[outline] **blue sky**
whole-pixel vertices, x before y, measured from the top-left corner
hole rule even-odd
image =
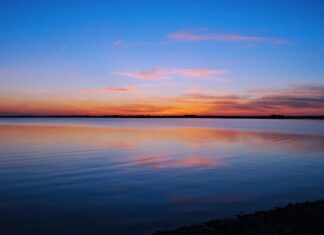
[[[323,1],[154,1],[117,1],[0,1],[0,82],[2,99],[11,100],[0,107],[3,113],[9,113],[26,102],[21,97],[27,97],[30,106],[39,107],[25,111],[36,113],[56,112],[63,99],[65,105],[77,102],[100,102],[100,113],[113,110],[112,104],[120,103],[119,107],[157,105],[151,103],[152,99],[174,100],[178,104],[172,105],[169,100],[166,105],[171,111],[165,113],[175,113],[176,107],[186,107],[188,102],[181,105],[178,100],[188,98],[188,94],[213,96],[217,99],[224,96],[239,96],[246,100],[234,101],[240,103],[252,103],[260,98],[260,93],[248,98],[249,90],[272,90],[271,95],[277,95],[276,91],[286,89],[290,95],[292,89],[299,90],[303,87],[323,88],[324,32]],[[211,113],[213,109],[210,103],[215,101],[204,100],[206,109],[197,108],[203,100],[189,102],[194,113]],[[321,113],[322,105],[316,104],[316,110],[301,110],[299,103],[287,108],[299,107],[294,113]],[[43,110],[40,100],[52,100],[48,104],[53,110]],[[263,107],[261,111],[257,108],[254,113],[277,112]],[[314,98],[314,93],[308,91],[306,98]],[[322,99],[321,94],[315,93],[316,98]],[[94,113],[89,106],[89,113]],[[217,113],[221,113],[220,106]]]

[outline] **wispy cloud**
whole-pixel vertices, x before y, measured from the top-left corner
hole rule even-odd
[[[318,85],[320,86],[308,85],[290,85],[290,86],[286,88],[276,89],[253,89],[249,90],[249,93],[256,95],[267,95],[271,96],[272,95],[291,96],[301,95],[308,96],[323,96],[324,92],[324,86]]]
[[[170,43],[171,42],[165,41],[143,41],[139,42],[129,41],[119,38],[112,42],[115,47],[124,47],[141,46],[159,45],[166,45]]]
[[[113,72],[112,74],[114,75],[127,77],[139,79],[148,80],[154,80],[152,81],[162,80],[166,79],[166,78],[161,69],[152,69],[147,71],[133,72]]]
[[[162,68],[158,69],[153,69],[145,71],[135,72],[114,72],[113,75],[123,76],[133,78],[139,79],[156,81],[169,79],[175,77],[181,77],[192,78],[205,79],[212,78],[211,76],[224,74],[227,70],[215,69],[198,69],[178,68]]]
[[[186,96],[193,96],[201,94],[212,96],[217,94],[218,95],[224,96],[230,94],[229,91],[228,91],[221,89],[208,88],[198,87],[191,87],[183,92],[183,95]]]
[[[225,70],[204,69],[176,69],[168,71],[173,74],[185,77],[206,77],[214,75],[223,74],[225,73]]]
[[[280,44],[284,44],[288,43],[288,40],[279,38],[265,37],[254,36],[237,34],[232,34],[212,33],[205,30],[183,30],[181,31],[175,32],[167,35],[167,38],[172,40],[181,41],[189,41],[193,42],[204,41],[212,41],[235,42],[246,42],[263,43]]]
[[[313,86],[305,85],[303,86],[292,86],[285,89],[275,90],[266,89],[264,90],[254,90],[251,94],[251,91],[247,92],[248,95],[214,95],[202,93],[186,93],[181,97],[176,98],[176,101],[185,103],[198,104],[198,103],[207,107],[206,112],[209,113],[215,112],[220,113],[229,113],[233,112],[236,114],[262,114],[281,113],[288,114],[286,113],[298,114],[308,112],[308,114],[315,113],[319,113],[323,114],[324,104],[324,87],[320,85],[318,86]]]
[[[90,94],[107,93],[126,93],[135,91],[135,88],[131,87],[105,87],[105,88],[87,89],[85,89],[81,90],[81,93]]]

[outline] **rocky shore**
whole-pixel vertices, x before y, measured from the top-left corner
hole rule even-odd
[[[164,231],[158,231],[153,234],[156,235],[226,235],[255,235],[270,235],[279,234],[286,235],[290,234],[299,235],[324,235],[324,200],[291,204],[284,207],[278,207],[268,211],[258,211],[253,214],[241,214],[232,219],[210,221],[202,224],[186,226],[174,230]]]

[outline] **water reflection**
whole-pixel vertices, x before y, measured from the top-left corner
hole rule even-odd
[[[93,233],[95,224],[97,234],[111,232],[117,234],[126,234],[131,230],[135,234],[142,234],[163,227],[177,226],[210,218],[218,218],[231,215],[243,210],[264,209],[287,201],[315,199],[324,195],[324,135],[296,132],[287,133],[215,128],[203,126],[199,127],[196,120],[195,127],[151,125],[145,128],[130,124],[123,127],[87,125],[63,125],[62,123],[16,124],[12,123],[0,124],[0,209],[5,218],[0,218],[0,225],[7,234],[21,234],[21,230],[10,225],[9,221],[20,220],[21,228],[30,233],[37,234],[48,231],[66,231],[66,234],[82,234]],[[67,221],[77,225],[67,232],[66,227]],[[34,224],[40,224],[36,232]]]
[[[153,145],[158,145],[171,144],[172,147],[176,144],[186,145],[186,147],[197,149],[201,147],[215,146],[215,144],[220,146],[236,144],[244,144],[254,148],[277,147],[306,150],[311,149],[324,150],[323,142],[324,135],[319,136],[298,134],[276,133],[270,133],[247,131],[237,131],[209,128],[152,128],[148,129],[128,128],[92,127],[78,126],[74,126],[20,125],[0,125],[1,129],[0,136],[0,146],[4,148],[13,148],[23,145],[41,145],[36,147],[50,148],[56,147],[58,143],[61,147],[77,146],[92,147],[106,147],[111,150],[125,150],[137,148],[144,148]]]
[[[209,159],[205,157],[199,156],[194,156],[190,157],[184,157],[179,159],[175,159],[164,157],[143,157],[135,158],[135,161],[139,164],[147,165],[148,166],[154,168],[180,168],[193,167],[202,168],[215,167],[220,166],[220,163],[215,159]]]

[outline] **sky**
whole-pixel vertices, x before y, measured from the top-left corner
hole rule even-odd
[[[30,1],[0,0],[0,115],[154,115],[269,115],[273,114],[294,115],[324,115],[324,2],[320,0],[269,1],[199,0],[163,0],[53,1]]]

